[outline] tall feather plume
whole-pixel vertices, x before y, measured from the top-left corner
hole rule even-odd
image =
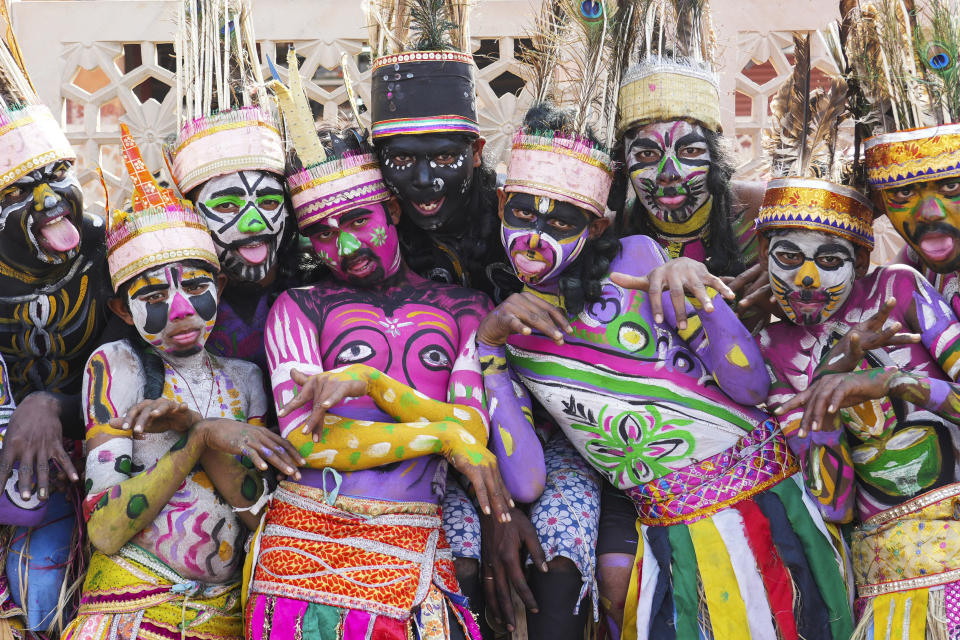
[[[837,174],[836,151],[836,137],[839,124],[847,112],[847,84],[842,78],[833,78],[826,90],[821,88],[811,89],[810,34],[794,34],[795,64],[791,79],[780,89],[771,102],[774,125],[773,130],[763,142],[772,160],[774,175],[783,176],[823,177],[835,179]]]
[[[0,45],[0,96],[3,108],[14,108],[28,104],[38,102],[35,89],[27,73],[13,28],[6,0],[0,0],[0,17],[3,21],[3,41]]]
[[[533,28],[526,34],[532,44],[523,50],[521,59],[529,75],[528,80],[532,89],[535,104],[550,100],[556,103],[561,102],[561,97],[555,94],[559,80],[556,76],[567,47],[569,24],[566,13],[559,9],[556,0],[543,0],[540,10],[536,16]]]
[[[574,78],[567,103],[573,112],[572,125],[575,133],[584,134],[589,127],[606,133],[608,123],[603,120],[610,113],[609,104],[611,92],[607,90],[607,83],[616,81],[607,70],[607,60],[615,30],[614,26],[618,8],[612,0],[595,0],[584,2],[577,0],[558,0],[558,7],[570,27],[571,48],[568,55],[569,63],[569,77]]]
[[[404,50],[409,33],[410,23],[410,13],[409,0],[364,0],[363,7],[367,17],[368,25],[368,37],[372,52],[374,58],[399,52]]]
[[[217,112],[250,106],[255,95],[259,104],[267,99],[256,51],[252,30],[252,14],[247,0],[186,0],[179,13],[180,24],[177,35],[177,54],[180,67],[178,89],[182,101],[180,105],[182,116],[187,120]]]
[[[425,51],[447,50],[455,48],[454,41],[460,42],[457,25],[450,20],[451,0],[411,0],[410,16],[412,33],[414,37],[411,49]]]
[[[607,42],[606,58],[609,62],[607,71],[609,79],[606,86],[607,96],[605,100],[609,111],[602,118],[606,124],[605,139],[613,140],[615,136],[617,101],[622,76],[633,62],[642,25],[642,2],[635,0],[619,0],[619,5],[613,23],[611,36]]]
[[[929,100],[930,111],[937,124],[960,121],[960,68],[957,63],[960,55],[960,0],[928,0],[919,16],[924,22],[915,26],[915,50],[920,62],[920,82]]]

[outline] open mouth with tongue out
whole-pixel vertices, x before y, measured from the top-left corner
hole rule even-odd
[[[246,241],[242,244],[238,244],[233,247],[234,251],[246,262],[251,265],[259,265],[265,263],[268,259],[270,251],[272,247],[272,238],[265,236],[259,236]]]
[[[931,232],[923,235],[918,244],[924,256],[933,262],[940,262],[951,258],[955,253],[957,249],[957,239],[951,235],[939,232]]]
[[[42,249],[49,253],[65,253],[77,248],[80,242],[80,232],[70,218],[70,212],[67,207],[61,206],[55,210],[35,219],[32,227],[35,236]]]

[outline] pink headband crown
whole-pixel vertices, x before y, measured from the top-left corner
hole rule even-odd
[[[281,136],[270,110],[259,106],[247,106],[213,114],[199,116],[185,122],[179,132],[176,144],[171,153],[173,177],[181,192],[187,193],[212,178],[240,171],[265,171],[279,175],[283,175],[286,160]]]
[[[143,161],[141,154],[126,125],[121,124],[121,142],[126,168],[134,184],[132,211],[115,210],[108,220],[107,240],[107,258],[111,281],[115,291],[125,282],[144,272],[161,265],[191,259],[201,260],[218,269],[219,264],[212,238],[202,217],[194,211],[190,203],[179,198],[170,190],[160,187]]]
[[[521,128],[514,135],[512,149],[504,190],[539,195],[567,202],[586,210],[595,216],[602,217],[606,214],[606,203],[613,177],[612,161],[609,153],[597,144],[582,136],[565,134],[561,132],[529,132]]]
[[[287,177],[287,181],[299,229],[306,234],[311,226],[326,217],[344,212],[365,204],[371,204],[387,200],[391,195],[383,180],[377,159],[372,153],[348,153],[339,158],[329,158],[325,161],[303,169]]]

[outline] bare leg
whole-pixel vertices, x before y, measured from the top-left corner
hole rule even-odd
[[[598,576],[600,599],[604,608],[609,628],[610,637],[615,640],[620,637],[622,626],[625,602],[629,586],[634,557],[628,554],[618,553],[608,553],[598,556]]]

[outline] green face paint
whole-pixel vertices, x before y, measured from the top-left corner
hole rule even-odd
[[[379,227],[372,232],[371,240],[375,247],[379,247],[383,245],[386,240],[386,231],[383,227]]]
[[[340,232],[337,240],[338,256],[348,256],[361,248],[361,244],[357,237],[353,234],[348,232]]]
[[[267,227],[266,223],[261,213],[255,208],[251,207],[241,218],[238,223],[237,228],[241,233],[252,234],[263,232]]]

